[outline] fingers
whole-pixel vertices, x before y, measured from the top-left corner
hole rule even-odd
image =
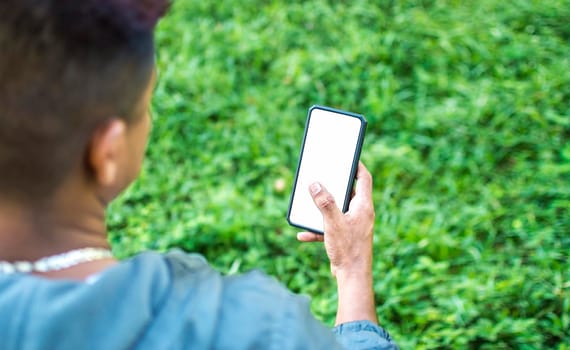
[[[299,241],[306,242],[323,242],[324,240],[324,235],[310,232],[300,232],[298,233],[297,234],[297,238]]]

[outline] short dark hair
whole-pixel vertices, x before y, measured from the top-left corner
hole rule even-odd
[[[89,137],[95,126],[111,117],[121,117],[130,122],[135,117],[134,110],[150,80],[154,59],[153,31],[158,20],[168,8],[168,0],[0,0],[0,198],[13,197],[23,199],[49,197],[76,163],[82,159]]]

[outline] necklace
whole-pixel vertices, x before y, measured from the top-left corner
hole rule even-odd
[[[82,263],[109,258],[113,256],[110,250],[102,248],[82,248],[42,258],[36,261],[18,261],[14,262],[0,261],[0,275],[5,274],[23,273],[56,271],[68,268]]]

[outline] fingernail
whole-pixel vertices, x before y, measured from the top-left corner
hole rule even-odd
[[[309,188],[311,194],[315,195],[319,193],[322,189],[320,183],[316,182],[312,184],[311,184]]]

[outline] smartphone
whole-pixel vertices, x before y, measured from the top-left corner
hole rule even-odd
[[[364,116],[357,114],[327,107],[315,105],[309,109],[300,155],[290,201],[287,219],[290,225],[313,232],[324,234],[323,216],[314,203],[309,191],[309,186],[315,182],[321,183],[333,196],[337,205],[342,212],[346,212],[350,201],[355,177],[366,128],[367,122]]]

